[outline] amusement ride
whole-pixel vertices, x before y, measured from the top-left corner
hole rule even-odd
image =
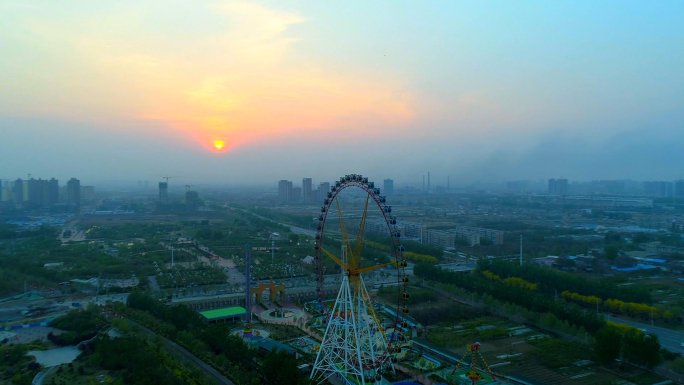
[[[379,188],[366,177],[352,173],[341,178],[332,185],[323,202],[318,219],[317,232],[315,238],[317,291],[319,295],[319,309],[323,313],[325,332],[311,375],[312,379],[322,382],[334,374],[361,385],[380,383],[383,374],[394,371],[393,363],[397,361],[396,354],[401,352],[400,343],[408,339],[403,333],[409,324],[403,318],[410,312],[406,306],[409,295],[406,290],[409,280],[405,272],[407,263],[403,256],[404,248],[401,244],[401,233],[397,226],[397,221]],[[390,326],[384,327],[376,312],[363,279],[363,274],[391,265],[396,268],[397,278],[396,311]],[[365,224],[370,202],[372,207],[377,207],[386,225],[391,242],[391,262],[366,267],[361,258],[364,241]],[[357,236],[352,243],[345,227],[338,196],[344,190],[350,188],[360,189],[366,193],[365,204]],[[324,283],[325,270],[323,262],[327,257],[340,267],[342,276],[340,287],[332,308],[327,307]],[[326,220],[334,204],[339,220],[342,245],[338,257],[324,247],[324,239],[332,237],[325,234]]]
[[[482,380],[483,376],[476,370],[476,363],[478,356],[494,382],[498,380],[484,359],[481,353],[481,344],[478,342],[466,345],[466,352],[462,359],[458,363],[454,369],[451,374],[455,374],[464,361],[469,354],[471,357],[471,366],[469,371],[464,376],[471,381],[473,385],[478,381]]]

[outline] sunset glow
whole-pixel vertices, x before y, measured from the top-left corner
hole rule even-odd
[[[587,177],[603,178],[600,167],[581,167],[581,163],[618,165],[632,178],[635,167],[647,174],[658,164],[672,164],[682,153],[684,89],[684,30],[681,26],[684,2],[672,0],[648,3],[631,0],[596,5],[592,2],[494,2],[463,1],[407,2],[322,1],[202,0],[176,2],[127,0],[86,2],[74,0],[43,1],[0,0],[0,137],[2,143],[0,177],[25,175],[47,164],[62,170],[52,158],[99,176],[114,169],[126,177],[138,158],[158,168],[150,174],[225,175],[226,163],[237,161],[250,166],[229,168],[232,176],[280,180],[282,172],[302,167],[327,176],[326,162],[311,162],[311,158],[336,159],[333,167],[361,170],[372,166],[392,173],[398,167],[389,160],[404,156],[422,161],[399,170],[420,179],[425,170],[470,179],[531,179],[536,169],[555,176],[575,177],[568,168],[574,167]],[[46,159],[32,156],[19,163],[20,144],[31,146]],[[113,142],[132,154],[116,163],[105,161],[117,155]],[[654,163],[635,161],[637,148],[660,156],[644,158]],[[89,150],[78,152],[58,150],[61,142]],[[641,130],[654,134],[652,142],[634,139]],[[573,148],[592,152],[578,158]],[[94,165],[92,156],[102,156],[101,164]],[[569,165],[559,151],[574,160]]]

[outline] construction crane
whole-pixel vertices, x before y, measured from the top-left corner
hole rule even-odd
[[[163,176],[162,179],[166,179],[167,184],[168,182],[168,180],[172,178],[173,178],[175,177],[167,176]]]
[[[193,185],[187,184],[185,186],[186,190],[187,191],[185,192],[190,191],[191,188],[195,186]]]

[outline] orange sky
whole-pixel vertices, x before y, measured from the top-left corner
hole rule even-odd
[[[33,53],[43,63],[34,63],[30,69],[35,75],[24,86],[26,96],[12,99],[8,108],[29,113],[41,113],[97,121],[119,118],[130,118],[159,121],[183,133],[208,149],[214,149],[213,140],[225,141],[224,151],[241,144],[257,141],[264,136],[285,135],[304,130],[323,130],[343,127],[353,133],[350,123],[377,122],[387,125],[399,125],[410,120],[414,114],[409,96],[397,81],[371,72],[330,69],[310,58],[304,58],[297,52],[299,39],[290,28],[307,21],[299,14],[273,10],[258,4],[243,2],[225,2],[198,7],[198,11],[210,13],[215,27],[213,31],[187,41],[170,36],[163,40],[158,36],[161,28],[155,25],[156,14],[132,4],[97,14],[75,14],[41,20],[33,13],[16,21],[24,29],[15,32],[19,40],[30,41]],[[16,5],[5,9],[26,15],[23,5]],[[357,130],[368,130],[368,125],[359,124]]]

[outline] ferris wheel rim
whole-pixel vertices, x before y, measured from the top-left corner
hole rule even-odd
[[[391,207],[386,204],[385,197],[380,195],[380,188],[374,187],[375,183],[360,175],[352,174],[341,178],[331,186],[331,190],[327,192],[321,211],[315,239],[317,287],[319,303],[322,307],[323,315],[327,318],[329,314],[325,301],[325,287],[323,265],[323,241],[327,216],[333,203],[341,192],[348,188],[355,187],[364,190],[375,203],[382,215],[392,242],[392,252],[397,272],[397,308],[393,330],[394,336],[386,341],[387,345],[385,350],[371,363],[362,363],[364,370],[376,369],[384,363],[395,350],[399,342],[397,329],[401,326],[404,318],[401,313],[405,308],[406,299],[402,299],[402,288],[405,292],[406,278],[405,267],[399,262],[405,262],[399,241],[396,236],[399,232],[396,223],[396,219],[391,215]],[[394,223],[390,220],[394,218]]]

